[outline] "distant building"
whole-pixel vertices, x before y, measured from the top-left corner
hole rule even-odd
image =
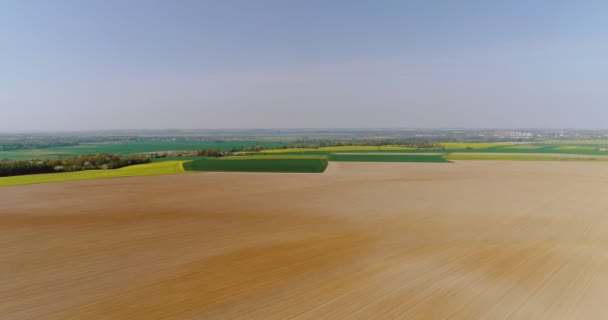
[[[535,135],[531,132],[515,131],[500,131],[502,132],[497,132],[496,135],[503,138],[533,138],[534,136]]]

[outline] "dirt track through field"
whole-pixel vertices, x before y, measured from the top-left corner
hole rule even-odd
[[[84,181],[0,188],[0,319],[406,319],[607,319],[606,296],[608,285],[608,163],[550,162],[465,161],[450,164],[430,163],[331,163],[325,174],[210,173]]]

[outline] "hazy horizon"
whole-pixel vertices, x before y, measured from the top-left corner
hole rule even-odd
[[[118,130],[215,129],[303,129],[349,128],[354,129],[487,129],[491,128],[604,129],[608,115],[608,59],[608,2],[522,1],[501,2],[387,1],[380,5],[361,1],[316,1],[298,2],[272,1],[180,1],[89,1],[6,1],[0,14],[0,129],[1,133]]]
[[[125,134],[129,133],[135,135],[138,133],[153,134],[164,134],[169,135],[174,134],[178,135],[182,134],[203,135],[207,133],[220,134],[233,134],[254,135],[267,130],[266,134],[296,134],[328,132],[331,133],[366,132],[391,133],[401,132],[405,133],[407,132],[442,131],[451,132],[455,131],[472,132],[479,131],[483,132],[488,131],[553,132],[557,131],[570,132],[608,132],[608,128],[541,128],[535,127],[525,128],[507,127],[485,128],[472,128],[444,127],[427,128],[389,127],[384,128],[378,127],[369,127],[351,128],[345,127],[323,128],[298,128],[294,127],[288,128],[251,128],[242,127],[238,128],[151,128],[147,129],[137,128],[93,129],[53,130],[24,130],[0,131],[0,135],[17,136],[30,134],[34,135],[73,134]]]

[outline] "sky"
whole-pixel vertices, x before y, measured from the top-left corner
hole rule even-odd
[[[21,131],[61,131],[113,129],[212,128],[608,128],[608,1],[470,1],[312,0],[300,1],[166,0],[52,1],[0,0],[0,132]]]

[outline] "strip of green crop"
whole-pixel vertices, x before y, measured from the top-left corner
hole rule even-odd
[[[183,165],[185,161],[169,161],[163,162],[130,166],[118,169],[106,170],[89,170],[73,172],[58,173],[40,174],[6,177],[0,178],[0,186],[8,186],[32,184],[70,181],[96,179],[124,177],[143,176],[160,175],[186,173]]]
[[[414,155],[416,154],[408,155],[381,155],[383,154],[376,155],[364,154],[360,155],[352,154],[332,154],[329,159],[330,161],[347,162],[427,162],[444,163],[449,161],[445,159],[442,155]]]
[[[326,158],[289,158],[267,159],[263,158],[245,159],[234,159],[242,157],[236,157],[232,159],[216,159],[198,160],[185,163],[184,168],[188,171],[204,171],[227,172],[270,172],[317,173],[324,172],[327,166],[328,162]]]

